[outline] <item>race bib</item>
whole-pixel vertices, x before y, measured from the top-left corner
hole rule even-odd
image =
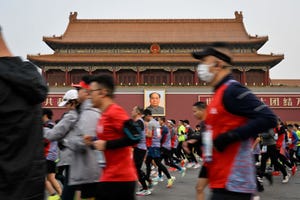
[[[268,146],[264,145],[262,147],[261,153],[266,153],[267,151],[267,147]]]

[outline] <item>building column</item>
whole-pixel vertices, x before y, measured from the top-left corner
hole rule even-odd
[[[116,70],[114,66],[113,68],[113,77],[116,85],[118,85],[119,84],[117,80]]]
[[[65,82],[66,86],[70,85],[69,75],[68,71],[68,67],[66,67],[65,74]]]
[[[243,85],[245,85],[247,80],[246,79],[246,71],[244,67],[242,69],[242,80],[241,81]]]
[[[192,84],[197,85],[198,85],[199,79],[197,71],[197,67],[195,67],[194,72],[194,83]]]
[[[270,84],[269,70],[269,67],[266,67],[264,82],[265,86],[269,86]]]
[[[140,85],[140,71],[138,66],[137,69],[137,85]]]
[[[47,77],[48,79],[47,74],[44,68],[41,68],[42,72],[42,75],[45,79],[47,83]]]
[[[170,84],[173,85],[174,83],[174,73],[173,68],[171,68],[170,75]]]

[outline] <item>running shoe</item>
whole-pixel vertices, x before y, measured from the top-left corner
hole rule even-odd
[[[148,184],[147,185],[150,190],[153,190],[153,187],[159,183],[157,182],[155,182],[151,180],[152,181],[147,181]]]
[[[156,176],[158,177],[152,178],[152,181],[157,182],[163,182],[164,180],[164,178],[162,177]]]
[[[173,176],[169,179],[168,178],[167,188],[171,188],[176,178]]]
[[[61,200],[60,196],[56,194],[56,195],[47,196],[49,197],[46,199],[51,200]]]
[[[274,176],[279,176],[280,174],[280,172],[278,171],[273,171],[272,174]]]
[[[154,177],[152,176],[157,176],[158,172],[155,170],[151,170],[150,176],[151,176]]]
[[[189,162],[186,166],[186,168],[192,168],[195,164],[191,162]]]
[[[137,196],[146,196],[151,194],[151,191],[149,190],[143,189],[137,192],[136,193]]]
[[[282,183],[288,183],[289,181],[289,174],[283,178]]]
[[[170,167],[168,170],[171,172],[177,171],[177,169],[173,167]]]
[[[264,175],[269,182],[270,185],[274,184],[273,183],[273,176],[271,172],[266,172],[265,175]]]
[[[263,192],[264,191],[263,180],[261,177],[257,176],[257,182],[256,180],[257,188],[258,193],[259,192]]]
[[[197,169],[201,167],[202,166],[198,163],[197,163],[192,167],[195,169]]]
[[[179,171],[182,177],[184,177],[186,173],[186,168],[184,167],[182,167],[180,171]]]

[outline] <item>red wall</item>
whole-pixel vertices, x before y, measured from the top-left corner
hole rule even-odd
[[[198,99],[198,94],[166,94],[166,119],[174,119],[177,121],[180,119],[187,119],[190,121],[190,125],[194,128],[198,121],[193,117],[192,112],[192,106]],[[115,94],[115,101],[123,107],[127,111],[128,115],[130,115],[132,108],[137,105],[144,108],[144,94]],[[283,121],[300,121],[300,108],[272,108],[275,114],[279,116]],[[54,115],[54,119],[59,119],[65,111],[65,109],[58,108],[53,106]]]

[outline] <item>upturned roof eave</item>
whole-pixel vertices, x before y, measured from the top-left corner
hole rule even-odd
[[[255,43],[265,43],[268,39],[268,37],[262,37],[254,38],[247,40],[217,40],[212,40],[198,41],[200,40],[188,41],[181,40],[173,41],[145,41],[135,41],[137,42],[120,40],[119,41],[115,40],[109,41],[91,41],[93,40],[87,41],[89,40],[82,41],[78,40],[74,41],[59,39],[61,38],[44,37],[43,41],[47,43],[48,45],[53,44],[65,44],[69,45],[71,44],[78,45],[78,44],[82,45],[87,44],[85,45],[96,44],[150,44],[154,43],[163,44],[207,44],[215,42],[223,42],[231,44],[245,44],[250,43],[248,44]]]
[[[38,63],[49,63],[53,64],[57,63],[61,64],[62,63],[106,63],[130,63],[134,64],[139,63],[168,63],[172,64],[177,63],[185,63],[190,64],[199,62],[193,58],[188,54],[177,54],[176,56],[172,55],[154,54],[150,54],[142,55],[147,57],[132,55],[109,55],[107,54],[91,55],[79,56],[74,54],[70,55],[60,55],[50,54],[48,55],[27,55],[28,60]],[[234,57],[233,61],[235,65],[256,64],[265,64],[270,66],[271,68],[279,63],[284,59],[284,55],[254,55],[259,59],[253,60],[253,55],[247,56],[248,55],[243,56],[239,55]],[[263,59],[262,56],[266,56]]]

